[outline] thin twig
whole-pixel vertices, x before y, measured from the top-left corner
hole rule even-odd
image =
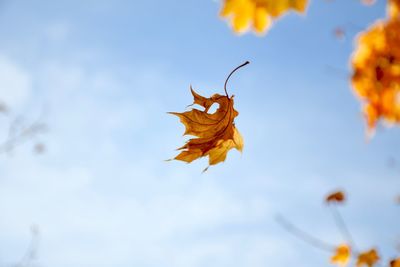
[[[39,229],[37,225],[32,225],[31,228],[31,239],[27,249],[24,254],[21,258],[17,263],[12,265],[12,267],[27,267],[32,266],[33,261],[37,258],[37,254],[39,243],[40,234]]]
[[[286,230],[298,238],[311,245],[312,246],[325,251],[331,252],[335,250],[335,246],[332,245],[315,237],[308,233],[302,230],[291,223],[281,215],[277,215],[276,217],[276,221]]]
[[[357,254],[358,254],[358,250],[355,243],[353,238],[343,218],[340,213],[335,204],[331,204],[333,205],[329,205],[336,225],[345,239],[352,248],[353,251]]]
[[[34,139],[40,134],[47,132],[48,128],[44,122],[43,124],[44,108],[39,116],[34,122],[27,123],[24,117],[13,114],[9,108],[0,100],[0,113],[2,112],[9,117],[10,121],[8,129],[8,135],[4,141],[0,143],[0,153],[8,153],[12,151],[16,147],[32,139]]]
[[[0,153],[7,152],[9,152],[19,145],[41,133],[46,132],[47,128],[45,124],[38,121],[20,130],[14,129],[10,131],[10,134],[8,139],[0,145]]]

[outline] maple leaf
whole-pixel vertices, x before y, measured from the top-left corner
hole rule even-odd
[[[225,161],[228,151],[234,148],[242,152],[243,147],[243,141],[242,137],[236,128],[233,120],[238,116],[238,112],[234,108],[234,96],[229,97],[226,88],[227,83],[231,75],[238,69],[248,64],[248,61],[233,70],[226,79],[224,88],[226,95],[215,94],[209,98],[198,95],[191,87],[191,91],[195,101],[192,105],[196,104],[202,106],[204,110],[193,109],[182,113],[172,112],[168,113],[178,116],[185,127],[184,135],[198,136],[195,138],[189,139],[184,146],[177,149],[183,151],[173,159],[184,161],[189,163],[199,158],[209,156],[209,166]],[[216,103],[220,106],[213,114],[208,113],[209,108]],[[204,171],[208,169],[207,167]]]
[[[390,267],[400,267],[400,258],[395,259],[391,260],[390,265]]]
[[[225,0],[219,16],[226,18],[226,17],[231,18],[233,30],[237,33],[242,33],[248,30],[250,26],[253,28],[256,33],[260,34],[265,33],[267,29],[271,26],[272,20],[281,16],[290,10],[294,10],[301,13],[305,11],[308,1],[309,0]]]
[[[366,265],[364,266],[372,267],[377,263],[380,258],[375,249],[371,249],[371,250],[359,254],[357,258],[357,261],[356,266],[359,267]]]
[[[331,262],[334,264],[336,264],[339,266],[345,266],[348,264],[350,257],[350,248],[348,245],[344,244],[337,246],[335,253],[331,258]]]
[[[330,194],[326,197],[325,201],[328,203],[333,203],[333,202],[337,203],[344,202],[345,200],[345,194],[341,191],[337,191],[335,192]]]
[[[364,114],[367,122],[369,134],[374,132],[377,122],[381,119],[393,124],[400,124],[400,20],[400,14],[396,17],[392,17],[387,21],[379,21],[373,25],[359,36],[356,49],[353,55],[351,64],[353,68],[352,81],[353,89],[364,103]],[[400,0],[395,0],[390,2],[395,6],[400,7]]]

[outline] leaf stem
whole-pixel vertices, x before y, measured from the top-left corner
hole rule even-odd
[[[343,236],[355,252],[358,254],[358,250],[355,243],[353,238],[347,226],[336,205],[330,205],[330,209],[334,218],[335,223],[342,234]]]
[[[234,72],[241,68],[250,63],[251,62],[247,61],[245,62],[239,66],[237,67],[233,70],[231,72],[228,76],[225,82],[224,87],[225,93],[228,98],[229,98],[229,96],[226,88],[228,81]]]
[[[334,246],[323,241],[311,235],[295,226],[287,220],[281,215],[277,215],[276,217],[276,221],[286,230],[290,233],[312,246],[325,251],[331,252],[335,250],[335,246]]]

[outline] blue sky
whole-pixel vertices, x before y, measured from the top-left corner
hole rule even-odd
[[[360,104],[352,92],[347,79],[354,34],[385,14],[385,0],[370,7],[363,6],[356,0],[312,1],[305,16],[291,14],[277,21],[265,37],[260,38],[250,34],[238,36],[218,16],[220,1],[122,1],[42,1],[2,0],[0,6],[0,99],[10,107],[12,116],[22,115],[29,121],[41,117],[50,130],[38,140],[46,144],[46,153],[34,156],[30,142],[16,148],[12,154],[0,154],[0,265],[14,264],[23,254],[30,239],[29,230],[32,223],[40,227],[39,253],[35,264],[41,266],[111,266],[115,267],[136,266],[208,266],[298,266],[302,267],[329,266],[329,254],[309,246],[285,231],[275,221],[276,214],[283,214],[298,226],[333,244],[344,242],[322,200],[328,192],[343,187],[350,198],[342,212],[360,250],[378,246],[384,260],[396,255],[395,245],[399,240],[399,207],[394,204],[394,197],[400,193],[400,165],[389,168],[387,163],[391,158],[400,162],[399,129],[380,127],[372,140],[366,141]],[[192,101],[189,89],[190,84],[202,95],[222,94],[225,77],[232,69],[247,60],[252,62],[233,76],[228,89],[235,97],[236,109],[240,112],[235,124],[246,142],[243,154],[231,150],[226,161],[201,174],[208,161],[202,160],[188,164],[163,161],[176,155],[175,149],[184,143],[183,126],[167,111],[183,111]],[[349,33],[344,41],[337,40],[332,32],[339,25]],[[3,130],[0,137],[5,140],[10,117],[2,116],[0,122]]]

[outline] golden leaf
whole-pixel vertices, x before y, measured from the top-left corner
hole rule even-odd
[[[350,248],[348,245],[344,244],[337,246],[335,253],[331,258],[331,262],[334,264],[337,264],[338,266],[342,266],[342,267],[347,265],[349,261],[350,257]]]
[[[358,254],[356,266],[358,267],[365,266],[372,267],[377,263],[380,258],[375,249],[372,249],[366,252]]]
[[[209,165],[214,165],[219,163],[225,161],[228,151],[234,148],[242,152],[243,147],[243,141],[242,137],[236,128],[233,120],[238,116],[238,112],[234,108],[234,103],[233,96],[229,97],[226,90],[226,85],[229,78],[236,70],[250,62],[246,62],[231,72],[225,83],[225,91],[226,95],[215,94],[209,98],[204,97],[198,94],[191,88],[194,99],[193,103],[203,107],[204,110],[193,109],[182,113],[172,112],[169,113],[179,117],[186,129],[183,135],[190,135],[198,137],[187,140],[185,145],[179,148],[182,152],[173,159],[184,161],[189,163],[199,158],[209,156]],[[219,105],[218,109],[212,114],[208,113],[209,108],[215,103]],[[208,169],[207,167],[204,171]]]
[[[333,193],[332,193],[327,196],[325,200],[326,200],[326,202],[330,203],[334,202],[338,203],[340,202],[344,202],[345,198],[345,194],[341,191],[337,191]]]
[[[265,33],[272,23],[272,20],[278,18],[288,11],[293,10],[302,13],[305,11],[308,1],[309,0],[225,0],[219,16],[226,18],[227,17],[231,19],[233,30],[237,33],[242,33],[246,31],[251,27],[258,34]]]
[[[357,42],[357,46],[353,55],[351,64],[353,68],[352,83],[354,90],[364,103],[364,113],[370,133],[375,129],[377,122],[381,119],[393,124],[400,124],[400,25],[400,19],[391,19],[387,21],[379,21],[372,26],[365,32],[360,35]]]
[[[390,265],[390,267],[400,267],[400,258],[395,259],[391,260]]]

